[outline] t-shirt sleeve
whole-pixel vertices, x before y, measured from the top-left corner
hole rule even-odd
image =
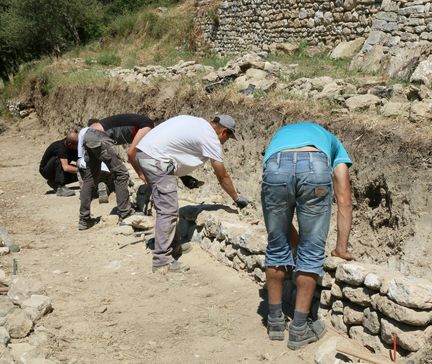
[[[219,140],[216,136],[208,135],[206,136],[205,136],[202,144],[201,145],[202,151],[202,155],[205,157],[215,161],[222,162],[223,162],[222,147],[222,146]]]
[[[338,164],[342,163],[346,163],[349,168],[352,164],[352,162],[347,152],[341,142],[335,137],[334,138],[333,144],[334,150],[333,156],[334,154],[333,162],[333,166],[332,164],[333,170]]]

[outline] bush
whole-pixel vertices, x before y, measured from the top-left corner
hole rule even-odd
[[[138,16],[135,12],[134,14],[127,14],[120,16],[116,17],[112,23],[108,26],[104,33],[106,35],[114,37],[119,36],[125,36],[132,33],[136,25]]]

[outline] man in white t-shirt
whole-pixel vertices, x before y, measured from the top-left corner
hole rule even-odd
[[[235,139],[235,121],[230,115],[218,115],[209,123],[205,119],[188,115],[181,115],[167,120],[153,129],[138,143],[137,161],[144,175],[147,182],[152,188],[154,206],[156,210],[155,247],[153,254],[153,272],[185,272],[190,268],[179,261],[174,259],[173,254],[178,247],[178,242],[174,240],[178,215],[178,205],[176,177],[185,176],[209,160],[221,186],[234,201],[239,208],[247,207],[248,200],[238,194],[224,166],[222,154],[222,145],[230,138]]]

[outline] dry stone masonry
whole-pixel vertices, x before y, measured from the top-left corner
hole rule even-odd
[[[325,260],[325,274],[319,281],[320,301],[317,307],[318,317],[327,318],[336,329],[378,354],[386,354],[392,346],[395,336],[400,354],[406,355],[412,352],[416,352],[432,341],[432,281],[408,277],[393,271],[388,271],[379,266],[346,261],[340,258],[330,257]],[[185,206],[181,209],[182,239],[189,238],[196,242],[215,259],[225,265],[247,274],[259,284],[265,284],[264,254],[266,243],[265,227],[257,221],[240,215],[222,205]]]
[[[309,0],[301,1],[239,0],[227,0],[221,1],[197,0],[197,11],[205,41],[210,44],[213,49],[220,53],[235,53],[256,48],[260,49],[269,50],[272,44],[296,41],[306,41],[310,44],[317,45],[334,45],[343,40],[351,40],[369,34],[373,20],[373,16],[380,10],[381,1],[369,0],[334,0],[318,2]]]

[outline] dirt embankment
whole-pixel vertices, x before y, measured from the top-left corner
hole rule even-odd
[[[373,114],[332,114],[318,105],[302,101],[286,101],[271,105],[267,102],[228,93],[219,92],[209,95],[186,84],[171,82],[137,89],[111,84],[97,88],[60,88],[43,98],[36,90],[31,95],[40,119],[47,128],[63,132],[73,127],[82,126],[89,117],[102,117],[119,112],[135,112],[148,115],[158,121],[180,114],[190,114],[211,118],[216,112],[231,113],[239,122],[239,141],[227,143],[225,153],[226,165],[234,178],[236,187],[245,195],[252,198],[257,208],[256,213],[259,217],[261,168],[262,151],[275,131],[285,122],[304,120],[318,121],[338,136],[346,147],[354,163],[351,171],[354,200],[354,216],[352,233],[350,242],[356,257],[361,260],[387,264],[392,268],[418,276],[432,272],[432,259],[428,253],[432,239],[432,202],[430,198],[432,190],[432,134],[429,127],[405,122],[381,119]],[[202,168],[195,174],[208,183],[199,193],[202,197],[217,190],[215,178],[211,177],[211,168]],[[329,246],[335,243],[335,220],[333,218]]]

